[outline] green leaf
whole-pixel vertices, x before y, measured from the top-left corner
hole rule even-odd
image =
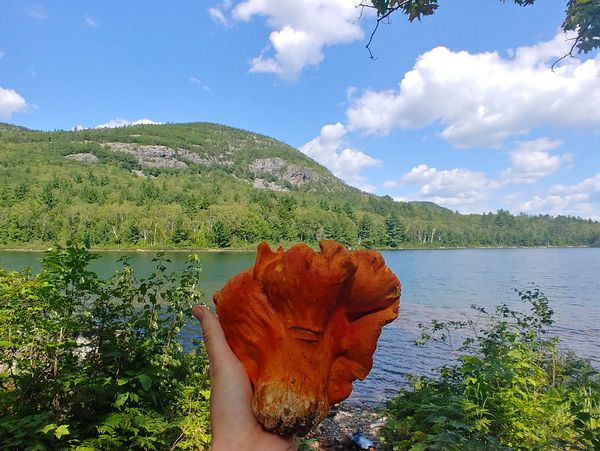
[[[372,0],[372,2],[373,6],[377,9],[378,15],[383,15],[387,12],[388,6],[388,1],[386,0]]]
[[[138,376],[138,378],[144,390],[148,391],[151,387],[152,383],[152,378],[146,374],[144,373],[143,373]]]
[[[70,434],[67,423],[63,425],[60,425],[55,431],[55,433],[54,433],[57,439],[60,439],[62,436]]]
[[[56,424],[52,423],[47,425],[43,428],[41,430],[42,433],[46,434],[51,431],[55,429],[56,428]]]
[[[122,420],[124,415],[119,414],[110,414],[106,419],[103,424],[107,427],[115,428]]]
[[[210,397],[211,391],[207,389],[205,390],[201,390],[200,393],[206,400],[210,399]]]
[[[116,400],[114,404],[116,408],[123,406],[129,397],[129,393],[123,393],[118,395]]]

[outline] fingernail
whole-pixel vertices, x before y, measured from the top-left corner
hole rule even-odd
[[[199,320],[203,320],[202,319],[205,313],[206,306],[202,304],[201,304],[193,307],[192,310],[193,315]]]

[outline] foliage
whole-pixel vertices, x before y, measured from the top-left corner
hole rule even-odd
[[[38,275],[0,272],[0,449],[205,449],[209,445],[208,400],[210,396],[206,360],[202,347],[186,353],[176,338],[188,318],[190,305],[198,302],[199,296],[196,285],[200,268],[193,257],[181,273],[168,273],[167,261],[160,253],[155,259],[156,271],[147,278],[137,280],[125,258],[122,270],[106,281],[87,269],[88,263],[97,256],[78,246],[71,245],[48,251],[43,261],[43,271]]]
[[[434,322],[424,330],[420,343],[431,339],[450,345],[451,332],[466,334],[459,349],[461,355],[457,364],[440,368],[437,378],[418,377],[414,379],[412,390],[403,390],[388,402],[386,412],[388,419],[381,432],[386,449],[403,450],[446,449],[451,450],[474,449],[569,449],[584,450],[600,448],[600,374],[592,369],[588,362],[580,360],[573,354],[560,351],[558,339],[548,334],[553,322],[553,312],[546,297],[536,288],[517,293],[529,306],[527,314],[512,310],[505,305],[499,305],[492,313],[475,306],[479,318],[469,318],[465,321]]]
[[[580,53],[587,53],[600,47],[600,0],[566,0],[566,14],[562,26],[563,31],[576,31],[576,37],[569,55],[576,49]],[[406,16],[410,22],[434,14],[438,7],[438,0],[371,0],[371,6],[366,3],[360,5],[374,8],[377,12],[378,22],[389,17],[392,13],[399,11]],[[519,6],[528,6],[534,4],[536,0],[511,0]]]
[[[95,247],[163,248],[168,247],[213,247],[254,248],[263,240],[286,245],[301,241],[314,245],[321,239],[332,238],[353,247],[526,246],[600,246],[600,222],[571,217],[515,216],[504,210],[481,215],[461,215],[429,202],[396,202],[388,196],[374,196],[345,185],[325,169],[296,150],[270,138],[212,124],[146,125],[116,129],[87,130],[72,132],[40,132],[0,124],[0,247],[45,247],[50,243],[86,242]],[[319,179],[289,189],[288,193],[253,188],[254,177],[265,176],[248,170],[254,159],[276,157],[315,172]],[[227,159],[230,165],[187,162],[187,167],[178,171],[155,168],[153,178],[149,166],[142,167],[133,155],[111,150],[107,143],[160,145],[197,154],[200,162]],[[99,163],[87,163],[64,158],[76,153],[92,153],[99,159]],[[274,175],[272,182],[284,186],[286,181]],[[148,177],[135,175],[141,168]]]
[[[571,52],[576,48],[579,53],[587,53],[595,49],[600,48],[600,0],[568,0],[566,12],[566,17],[562,25],[563,30],[568,31],[575,31],[577,36],[573,44],[573,48]]]

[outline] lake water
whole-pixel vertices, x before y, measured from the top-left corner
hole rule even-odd
[[[401,309],[399,319],[384,328],[375,356],[373,369],[365,381],[355,383],[349,402],[375,404],[393,394],[400,385],[405,384],[407,373],[425,374],[453,357],[453,353],[440,346],[430,345],[418,348],[412,344],[418,333],[417,323],[433,320],[460,319],[475,304],[490,307],[503,301],[516,308],[522,305],[512,288],[528,288],[530,282],[535,282],[549,298],[555,311],[556,326],[554,331],[562,338],[564,346],[574,350],[581,356],[590,360],[595,367],[600,369],[600,249],[570,248],[566,249],[491,249],[382,251],[388,265],[402,281]],[[200,252],[199,257],[203,266],[202,283],[207,303],[211,303],[212,293],[220,288],[228,278],[253,264],[254,252]],[[101,258],[93,262],[92,268],[104,277],[113,274],[118,267],[116,260],[126,254],[137,273],[147,275],[152,271],[154,254],[149,252],[103,252]],[[35,271],[39,269],[42,254],[26,252],[0,252],[0,268],[17,269],[28,267]],[[174,267],[181,267],[185,261],[187,253],[171,252],[166,254],[172,261]],[[183,333],[186,340],[200,336],[196,321],[191,321]]]

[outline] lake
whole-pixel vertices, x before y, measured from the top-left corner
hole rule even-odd
[[[488,308],[503,301],[515,308],[523,305],[512,288],[528,288],[533,281],[548,296],[555,311],[556,333],[562,338],[564,346],[574,350],[581,356],[588,359],[600,370],[600,249],[594,248],[539,249],[487,249],[382,251],[385,261],[402,281],[401,309],[399,319],[384,328],[375,356],[373,369],[365,381],[355,383],[349,402],[375,404],[393,394],[400,385],[405,384],[407,373],[426,374],[452,357],[453,353],[442,347],[433,345],[417,348],[412,343],[418,335],[418,323],[434,320],[462,319],[474,303]],[[212,293],[220,288],[228,278],[253,264],[254,252],[199,252],[199,258],[203,266],[202,283],[207,303],[211,303]],[[102,257],[90,266],[102,276],[113,274],[118,267],[116,260],[126,254],[139,275],[147,275],[152,272],[154,252],[103,252]],[[34,271],[39,270],[42,254],[31,252],[0,252],[0,268],[17,269],[28,267]],[[181,267],[185,261],[187,253],[170,251],[167,255],[175,267]],[[186,340],[200,335],[196,321],[191,321],[183,334]]]

